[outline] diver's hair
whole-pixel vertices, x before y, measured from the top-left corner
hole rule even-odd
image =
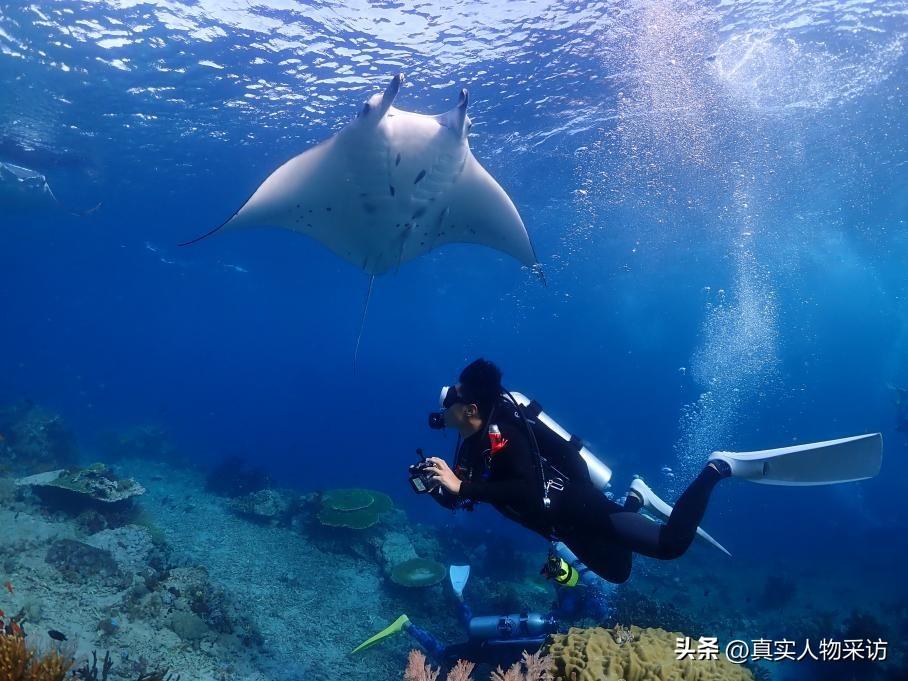
[[[503,390],[501,382],[502,374],[500,370],[494,363],[483,358],[479,358],[463,369],[459,377],[461,387],[460,391],[464,398],[477,405],[479,414],[483,421],[487,420],[500,399]]]

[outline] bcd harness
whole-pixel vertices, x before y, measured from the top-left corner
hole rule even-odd
[[[489,448],[482,453],[484,475],[488,475],[492,459],[498,453],[507,447],[508,441],[501,433],[495,419],[496,410],[504,406],[505,398],[514,410],[514,417],[524,424],[534,461],[534,467],[538,473],[538,488],[541,495],[543,510],[548,511],[551,506],[550,491],[562,492],[571,480],[570,476],[549,459],[543,455],[533,427],[549,428],[538,419],[544,408],[535,400],[522,407],[510,392],[505,391],[501,402],[494,407],[489,417],[486,432],[489,442]],[[575,435],[570,435],[570,439],[563,442],[579,457],[584,445],[583,441]],[[557,535],[549,522],[547,535],[550,541],[557,541]],[[465,472],[467,468],[459,465],[459,455],[455,463],[455,470]],[[459,437],[456,452],[460,454],[462,441]],[[474,502],[466,502],[463,506],[471,510]]]

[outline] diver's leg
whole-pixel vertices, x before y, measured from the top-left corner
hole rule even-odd
[[[585,566],[607,581],[614,583],[622,583],[627,581],[630,575],[632,567],[633,554],[631,550],[614,542],[604,541],[601,537],[590,534],[578,534],[564,537],[563,541]]]
[[[431,658],[439,661],[445,659],[446,655],[446,646],[439,641],[436,637],[429,632],[408,621],[403,628],[417,643],[423,647]]]
[[[663,559],[672,559],[681,556],[689,547],[696,535],[697,529],[704,515],[712,490],[719,481],[728,476],[729,470],[721,470],[711,463],[705,467],[697,477],[680,496],[665,524],[653,521],[635,512],[622,511],[608,515],[607,522],[610,527],[610,538],[635,551],[648,556]]]
[[[705,512],[712,488],[731,471],[717,469],[726,462],[709,463],[681,495],[665,524],[650,519],[611,501],[592,486],[574,486],[567,488],[556,511],[556,524],[570,529],[570,535],[588,541],[620,546],[646,556],[661,559],[673,559],[683,554],[692,542]],[[609,581],[615,581],[593,566],[589,566]],[[635,506],[625,504],[631,510]],[[578,554],[582,561],[587,562]]]

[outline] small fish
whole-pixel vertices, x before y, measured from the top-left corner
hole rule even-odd
[[[0,619],[4,618],[5,616],[4,610],[0,609]]]
[[[11,620],[9,627],[10,632],[14,635],[19,636],[23,635],[23,632],[19,624],[15,620]]]
[[[4,584],[4,586],[8,591],[10,594],[14,593],[14,589],[13,584],[9,581],[7,580]]]
[[[0,433],[0,442],[4,442],[6,438],[4,434],[2,433]]]
[[[708,588],[707,587],[704,591],[703,595],[706,597],[708,597],[710,593],[710,589]]]
[[[57,630],[52,629],[47,631],[48,636],[55,640],[60,641],[66,641],[67,637],[61,632]]]

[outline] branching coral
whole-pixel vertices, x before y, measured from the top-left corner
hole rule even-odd
[[[83,681],[107,681],[111,670],[113,666],[109,652],[106,653],[103,661],[101,670],[98,669],[97,660],[97,653],[93,651],[91,665],[86,661],[83,667],[76,670],[73,674],[73,678],[79,679]],[[180,681],[181,676],[172,677],[166,669],[163,671],[156,671],[148,673],[142,673],[137,679],[137,681]],[[4,679],[0,679],[0,681],[7,681]]]
[[[490,681],[550,681],[553,677],[551,673],[553,662],[551,656],[543,656],[538,652],[531,655],[524,651],[522,660],[513,664],[508,670],[504,670],[500,667],[490,675]],[[424,654],[417,650],[411,650],[408,660],[408,665],[404,673],[404,681],[437,681],[441,669],[435,669],[427,662]],[[472,681],[472,671],[474,667],[474,663],[463,660],[459,660],[446,676],[446,681]]]
[[[92,653],[92,663],[90,666],[86,660],[83,667],[74,672],[74,677],[86,681],[107,681],[111,669],[113,665],[108,651],[102,663],[102,668],[99,672],[97,665],[97,654],[94,650]]]
[[[62,681],[71,667],[73,660],[56,650],[51,650],[41,655],[27,646],[23,636],[0,634],[0,681]]]

